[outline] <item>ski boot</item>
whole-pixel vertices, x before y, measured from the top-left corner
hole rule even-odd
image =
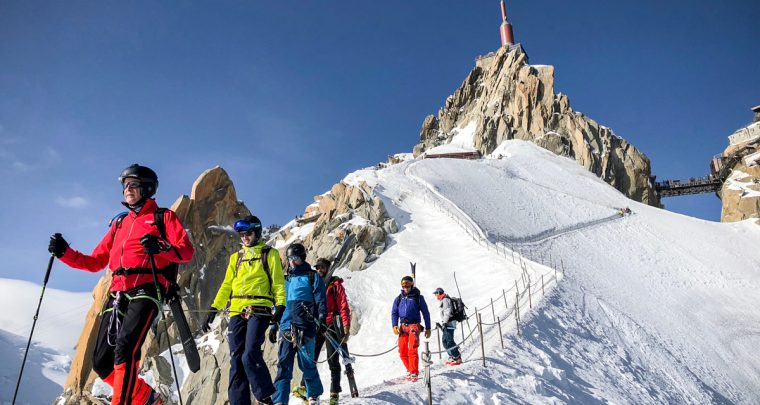
[[[418,381],[418,374],[414,373],[410,373],[407,377],[407,381],[411,382],[415,382]]]
[[[255,404],[258,405],[273,405],[274,403],[271,397],[271,396],[263,400],[256,400]]]
[[[308,404],[311,405],[319,405],[320,403],[319,397],[311,397],[309,398],[308,399]]]
[[[330,394],[329,405],[338,405],[339,403],[339,393],[333,392],[331,393]]]
[[[296,397],[304,401],[304,402],[308,401],[307,392],[306,387],[302,386],[297,386],[292,389],[291,394]]]
[[[158,392],[152,390],[151,394],[145,403],[145,405],[164,405],[165,403]]]
[[[461,357],[455,359],[451,358],[444,363],[449,366],[454,366],[462,364],[462,362]]]

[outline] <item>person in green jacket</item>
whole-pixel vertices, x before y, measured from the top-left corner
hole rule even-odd
[[[263,358],[262,346],[265,340],[266,331],[270,324],[278,323],[285,309],[286,299],[283,270],[278,251],[267,246],[261,238],[262,224],[256,216],[248,216],[235,222],[234,228],[240,235],[242,243],[241,250],[231,255],[225,277],[213,303],[207,319],[203,326],[204,333],[209,330],[217,312],[229,304],[230,318],[228,329],[228,336],[231,366],[228,393],[229,400],[232,405],[251,405],[251,393],[262,404],[271,404],[275,389],[267,366]]]

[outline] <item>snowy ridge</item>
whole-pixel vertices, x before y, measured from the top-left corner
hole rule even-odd
[[[502,351],[496,326],[485,327],[487,367],[479,365],[479,338],[465,343],[465,364],[456,369],[446,368],[433,356],[433,402],[438,403],[589,403],[604,402],[641,403],[683,402],[753,403],[758,401],[760,361],[753,353],[760,340],[757,290],[760,285],[760,253],[755,247],[760,241],[760,230],[748,221],[732,224],[711,223],[653,208],[630,200],[570,160],[554,156],[527,142],[509,141],[497,150],[507,159],[472,161],[441,159],[407,162],[379,171],[364,170],[353,174],[377,183],[376,191],[402,227],[393,237],[392,246],[370,267],[361,273],[338,272],[343,278],[353,306],[361,313],[362,328],[349,344],[352,351],[367,354],[387,349],[391,341],[389,311],[399,278],[408,272],[408,261],[417,261],[419,286],[437,320],[431,289],[440,286],[457,296],[451,275],[456,270],[462,294],[468,306],[482,308],[523,277],[523,271],[505,255],[462,237],[457,213],[441,216],[441,210],[461,210],[494,243],[497,234],[508,238],[510,247],[539,262],[561,264],[567,273],[545,303],[533,299],[534,311],[523,314],[522,337],[515,332],[514,318],[502,324],[506,348]],[[420,384],[398,384],[403,370],[395,352],[366,361],[360,357],[355,367],[365,398],[346,403],[418,403],[427,401],[426,389]],[[630,206],[634,214],[621,217],[617,210]],[[542,270],[533,270],[534,291]],[[490,309],[485,309],[484,322],[491,322]],[[509,312],[501,305],[501,317]]]

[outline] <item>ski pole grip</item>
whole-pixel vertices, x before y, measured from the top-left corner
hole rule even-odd
[[[43,284],[43,286],[47,284],[49,279],[53,263],[55,258],[55,254],[51,254],[49,260]],[[55,233],[54,237],[60,237],[63,236],[59,233]]]

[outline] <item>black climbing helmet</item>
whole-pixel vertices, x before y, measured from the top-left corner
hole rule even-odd
[[[329,269],[331,265],[330,261],[324,258],[319,258],[316,263],[315,266],[315,268],[319,269],[319,268],[323,267],[328,270],[330,270]]]
[[[300,243],[292,243],[288,248],[286,253],[288,258],[292,256],[297,256],[301,258],[301,260],[305,261],[307,255],[305,247]]]
[[[235,222],[234,226],[235,232],[246,232],[253,231],[257,239],[260,239],[262,234],[262,224],[258,217],[251,215],[249,215]]]
[[[120,183],[124,184],[125,179],[133,178],[134,179],[140,180],[142,197],[146,199],[152,197],[156,192],[159,184],[157,174],[150,168],[136,164],[132,164],[123,170],[119,178]]]

